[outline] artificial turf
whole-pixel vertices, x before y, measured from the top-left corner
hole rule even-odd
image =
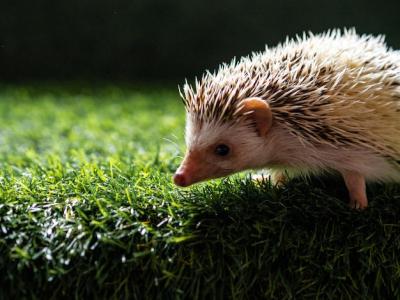
[[[400,184],[370,185],[368,191],[370,207],[363,211],[349,210],[344,183],[338,178],[295,179],[278,188],[267,182],[253,182],[245,175],[202,184],[189,189],[177,189],[171,182],[171,175],[179,163],[183,149],[184,111],[175,90],[105,85],[94,87],[65,86],[18,86],[2,85],[0,93],[0,299],[112,299],[181,299],[223,299],[227,298],[244,299],[264,298],[271,299],[308,298],[334,299],[377,298],[400,298]]]

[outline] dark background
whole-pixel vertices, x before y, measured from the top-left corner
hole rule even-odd
[[[265,44],[274,45],[286,36],[310,30],[317,32],[336,27],[356,27],[360,33],[385,33],[389,45],[400,49],[400,1],[363,1],[359,0],[319,1],[283,1],[207,0],[201,1],[179,0],[67,0],[32,0],[28,1],[0,0],[0,80],[82,79],[129,80],[182,80],[202,73],[205,68],[214,69],[220,62],[229,61],[232,57],[245,55],[255,50],[262,50]]]

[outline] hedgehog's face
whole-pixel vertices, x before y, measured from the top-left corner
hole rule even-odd
[[[268,106],[263,100],[256,100],[261,102],[251,102],[244,106],[243,113],[249,112],[246,118],[242,118],[240,122],[233,122],[221,124],[217,122],[201,123],[197,122],[195,118],[189,114],[187,119],[186,128],[186,139],[187,151],[184,160],[174,176],[174,182],[180,186],[188,186],[194,183],[205,180],[224,176],[247,169],[262,167],[260,157],[262,157],[266,140],[265,136],[271,125],[272,120],[272,116]],[[263,110],[260,115],[259,109]]]

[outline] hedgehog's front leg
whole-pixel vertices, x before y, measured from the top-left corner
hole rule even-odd
[[[350,207],[358,209],[363,209],[367,207],[368,203],[367,197],[366,193],[365,180],[364,176],[359,173],[355,171],[343,171],[342,174],[346,185],[349,192],[350,200]]]
[[[287,182],[287,178],[285,172],[283,171],[273,170],[269,170],[264,174],[257,174],[251,175],[251,179],[257,182],[262,182],[266,179],[270,178],[272,183],[277,186],[281,186],[285,184]]]

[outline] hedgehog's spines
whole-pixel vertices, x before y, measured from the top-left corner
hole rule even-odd
[[[391,143],[400,148],[400,139],[392,136],[385,131],[385,125],[379,120],[375,120],[376,125],[371,126],[371,120],[365,116],[374,112],[393,118],[393,113],[400,108],[400,52],[390,51],[384,41],[384,36],[357,35],[354,28],[328,31],[322,34],[304,33],[294,39],[288,39],[274,48],[268,48],[263,52],[254,52],[249,56],[239,59],[233,58],[230,63],[221,64],[216,72],[207,71],[200,80],[196,79],[195,90],[186,82],[181,93],[184,97],[186,109],[193,119],[199,122],[213,122],[217,123],[236,122],[245,117],[240,114],[241,100],[250,97],[259,97],[269,102],[275,118],[283,126],[302,140],[337,145],[351,143],[366,146],[370,145],[369,141],[378,140],[381,135],[386,142],[385,151],[393,153],[389,148]],[[359,127],[365,138],[350,131],[354,126]],[[400,129],[398,125],[396,135],[400,136]]]

